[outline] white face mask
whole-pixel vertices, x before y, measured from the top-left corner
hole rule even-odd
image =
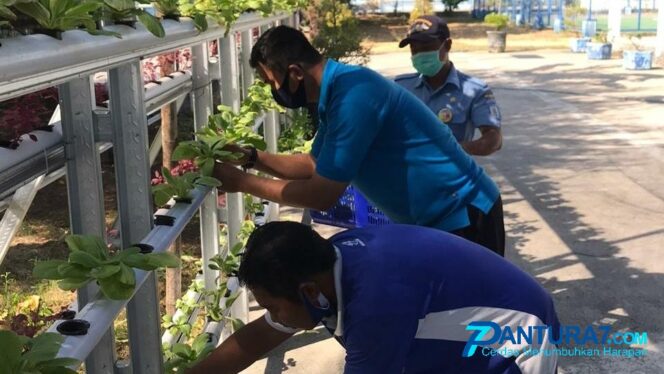
[[[321,308],[326,309],[328,309],[330,305],[329,301],[328,300],[324,295],[322,292],[318,294],[317,300]]]

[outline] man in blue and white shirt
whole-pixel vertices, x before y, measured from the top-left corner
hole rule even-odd
[[[257,229],[249,240],[239,272],[239,278],[254,294],[258,303],[268,310],[265,316],[240,329],[199,365],[191,373],[237,373],[287,339],[299,329],[311,329],[322,323],[346,349],[345,374],[450,373],[520,373],[547,374],[556,372],[556,355],[498,354],[494,352],[521,352],[537,350],[555,351],[555,342],[558,336],[559,324],[551,297],[534,279],[501,257],[469,241],[435,229],[405,225],[389,225],[345,231],[325,240],[308,226],[293,222],[273,222]],[[543,326],[541,340],[519,343],[500,340],[463,351],[474,332],[468,325],[475,321],[491,322],[516,332],[519,326],[527,332],[528,327]]]
[[[441,18],[434,16],[422,16],[411,24],[407,37],[400,42],[399,47],[410,46],[412,63],[417,73],[406,74],[395,77],[395,81],[419,98],[437,115],[440,121],[451,129],[454,136],[468,154],[483,156],[490,155],[502,147],[501,114],[492,90],[482,81],[458,71],[449,58],[452,42],[448,26]],[[476,130],[480,131],[480,138],[474,139]]]

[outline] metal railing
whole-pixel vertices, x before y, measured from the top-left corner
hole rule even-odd
[[[212,23],[207,31],[199,33],[189,20],[163,21],[166,36],[160,39],[154,37],[140,25],[135,29],[124,26],[108,27],[122,35],[122,39],[90,35],[78,30],[64,32],[61,41],[42,35],[31,35],[3,40],[0,50],[0,101],[55,85],[59,88],[61,140],[55,139],[50,146],[31,153],[28,145],[22,152],[27,152],[10,167],[3,167],[0,157],[1,191],[9,199],[0,229],[0,242],[16,233],[2,228],[17,228],[37,190],[47,182],[66,174],[68,192],[71,233],[105,236],[105,230],[100,150],[113,146],[121,244],[123,248],[139,243],[150,244],[156,252],[167,250],[196,212],[200,212],[201,248],[204,261],[202,279],[207,290],[216,287],[216,272],[207,268],[207,260],[224,252],[219,243],[219,224],[216,189],[196,189],[191,204],[177,203],[166,213],[176,219],[173,226],[154,226],[150,178],[151,153],[148,146],[147,114],[188,94],[191,98],[195,130],[204,127],[213,108],[212,77],[220,77],[221,103],[238,110],[242,94],[253,80],[253,72],[248,63],[254,28],[265,28],[276,24],[297,22],[293,14],[280,14],[265,18],[252,14],[244,14],[227,34],[224,28]],[[162,341],[155,273],[136,270],[136,291],[130,300],[117,301],[104,298],[94,284],[78,291],[76,318],[88,321],[91,325],[86,335],[67,336],[57,356],[83,359],[88,373],[132,372],[137,373],[163,373]],[[160,85],[145,92],[141,74],[140,59],[191,46],[193,63],[191,73],[178,74]],[[112,323],[126,307],[131,361],[126,364],[116,362]],[[235,245],[244,213],[241,193],[227,194],[228,247]],[[94,105],[91,74],[108,70],[109,108],[101,110]],[[270,148],[275,148],[278,131],[276,113],[268,113],[262,117],[266,140]],[[233,316],[247,322],[247,292],[242,293],[230,312]],[[214,40],[219,42],[219,63],[211,64],[207,43]],[[223,324],[211,323],[204,328],[215,340],[222,336]],[[56,332],[58,322],[49,329]],[[238,34],[242,36],[239,45],[236,38]]]

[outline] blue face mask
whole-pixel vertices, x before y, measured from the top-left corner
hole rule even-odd
[[[289,89],[289,76],[287,72],[285,77],[278,90],[272,90],[273,97],[278,104],[284,107],[294,109],[306,106],[307,102],[306,94],[303,81],[300,81],[299,85],[295,93],[291,93]]]
[[[430,77],[434,76],[444,67],[444,62],[440,60],[439,55],[440,49],[436,50],[427,52],[421,52],[414,55],[411,58],[412,63],[417,72],[425,76]]]
[[[301,290],[300,292],[300,296],[306,309],[311,317],[312,321],[316,325],[321,322],[323,318],[333,316],[336,312],[335,308],[331,305],[325,296],[321,293],[319,293],[318,298],[318,303],[322,306],[314,306],[304,294]]]

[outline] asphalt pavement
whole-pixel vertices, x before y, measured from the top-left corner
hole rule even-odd
[[[459,70],[483,79],[492,87],[503,114],[504,146],[497,154],[477,159],[500,185],[504,205],[507,240],[506,257],[533,276],[553,295],[561,322],[569,326],[611,325],[614,331],[647,332],[648,344],[633,348],[644,348],[647,356],[631,358],[611,356],[585,357],[560,357],[560,373],[664,373],[664,201],[664,70],[629,71],[622,68],[620,60],[588,61],[585,56],[555,50],[509,54],[453,53],[451,59]],[[344,352],[323,329],[300,334],[245,371],[249,373],[342,373]],[[409,55],[405,52],[373,56],[369,66],[387,76],[411,72]],[[297,212],[286,210],[283,217],[297,218]],[[263,313],[257,308],[252,314],[257,317]],[[328,233],[335,229],[322,227]]]

